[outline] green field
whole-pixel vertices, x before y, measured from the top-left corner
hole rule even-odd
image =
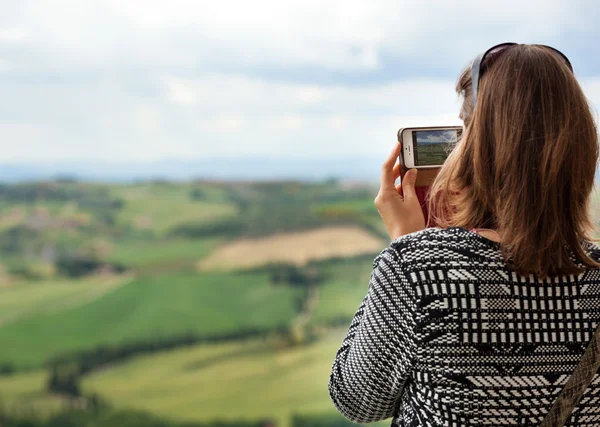
[[[244,270],[196,272],[195,265],[222,245],[239,237],[261,238],[287,232],[313,230],[341,223],[362,226],[381,238],[387,232],[373,204],[372,188],[342,189],[336,184],[302,184],[290,182],[223,184],[154,182],[124,185],[42,183],[22,185],[0,196],[0,252],[5,269],[0,285],[0,406],[49,414],[72,400],[49,389],[51,374],[47,361],[81,351],[97,350],[101,347],[135,348],[136,354],[109,360],[110,365],[99,365],[77,379],[82,397],[73,401],[85,400],[88,393],[96,392],[116,410],[132,409],[174,420],[189,421],[275,419],[277,427],[288,426],[291,415],[337,414],[326,392],[329,370],[345,329],[367,290],[373,256],[319,261],[312,266],[325,278],[309,291],[306,282],[272,283],[270,270]],[[189,335],[227,339],[224,343],[203,344],[158,351],[160,343]],[[257,331],[264,331],[264,339],[246,337]],[[295,250],[281,242],[281,250]],[[71,356],[69,367],[80,362]],[[235,233],[222,228],[233,225]]]
[[[265,273],[242,274],[230,273],[178,273],[140,278],[87,304],[55,313],[32,313],[29,317],[17,320],[0,328],[0,362],[11,362],[18,368],[37,367],[54,355],[74,350],[89,349],[101,344],[114,344],[151,338],[164,338],[185,333],[189,331],[208,336],[251,329],[271,329],[287,325],[297,313],[294,302],[299,291],[286,287],[275,287],[270,284]]]
[[[11,376],[0,376],[0,408],[3,406],[7,408],[23,408],[30,411],[45,413],[50,413],[59,409],[68,402],[64,397],[49,393],[46,389],[46,385],[48,378],[48,372],[43,370],[37,370],[29,372],[16,374]]]
[[[356,223],[368,229],[375,234],[387,239],[388,234],[385,225],[381,219],[371,197],[368,198],[345,200],[335,202],[323,203],[319,203],[312,206],[312,211],[321,218],[335,218]]]
[[[273,418],[280,427],[287,427],[292,414],[337,414],[328,396],[327,385],[332,362],[345,331],[338,329],[328,334],[319,341],[310,345],[291,348],[274,347],[273,341],[253,340],[222,344],[200,345],[150,356],[142,356],[86,377],[82,384],[85,392],[98,393],[112,402],[116,409],[133,409],[145,411],[174,420],[197,421]],[[65,401],[44,391],[48,374],[39,370],[0,378],[0,401],[8,407],[25,404],[43,411],[56,411]],[[380,426],[389,425],[389,420],[369,425]]]
[[[316,325],[325,323],[325,324],[342,319],[347,319],[348,323],[358,308],[359,304],[367,293],[369,280],[372,270],[372,263],[370,260],[362,261],[358,262],[341,262],[325,268],[325,271],[330,275],[331,279],[326,282],[319,288],[318,297],[318,303],[312,315],[311,322]]]
[[[124,208],[119,212],[118,221],[122,224],[132,224],[135,228],[152,230],[159,235],[164,234],[177,225],[189,222],[201,222],[236,215],[238,211],[233,203],[222,201],[214,201],[211,197],[210,201],[197,201],[190,198],[191,185],[182,184],[166,184],[152,184],[118,187],[113,190],[115,195],[123,198],[126,202]],[[211,196],[220,199],[220,194],[212,192]]]
[[[80,402],[96,392],[116,410],[103,416],[121,417],[119,410],[137,410],[169,420],[209,422],[213,420],[274,419],[277,427],[289,426],[291,416],[329,414],[341,419],[330,401],[327,386],[331,364],[350,321],[367,292],[375,254],[314,262],[305,268],[296,266],[294,278],[275,285],[271,269],[240,270],[235,264],[229,272],[194,270],[199,260],[212,254],[223,244],[249,236],[274,243],[276,250],[295,250],[279,233],[326,227],[340,223],[359,226],[387,241],[387,231],[374,206],[371,188],[343,189],[334,184],[316,185],[289,183],[231,184],[143,183],[117,186],[77,184],[24,185],[12,195],[16,201],[0,200],[0,250],[3,267],[0,283],[0,405],[22,411],[36,410],[47,415],[69,402]],[[136,352],[116,357],[104,349],[97,354],[109,355],[76,378],[81,397],[72,399],[49,388],[51,374],[46,362],[74,351],[88,351],[58,368],[67,370],[93,359],[90,351],[109,346],[132,349]],[[217,337],[226,342],[193,345],[173,339],[191,334],[196,338]],[[318,273],[319,280],[312,282],[302,279],[310,271]],[[181,347],[166,350],[160,344],[171,340]],[[594,192],[593,211],[600,211],[600,197]],[[263,338],[247,337],[257,331],[264,331]],[[305,251],[306,241],[295,249]],[[94,268],[79,271],[91,262]],[[44,276],[35,274],[47,266]],[[261,239],[275,235],[279,239]]]
[[[115,344],[140,339],[166,337],[192,331],[202,335],[218,334],[254,328],[271,329],[287,325],[297,314],[295,302],[301,290],[271,285],[265,273],[194,273],[193,272],[141,277],[124,285],[115,279],[30,284],[0,290],[0,313],[12,322],[0,328],[0,347],[4,348],[0,356],[0,362],[13,362],[17,368],[36,367],[54,355],[71,350],[88,349],[100,344]],[[350,319],[366,292],[372,266],[368,260],[359,262],[339,261],[332,264],[324,263],[323,271],[329,278],[318,289],[318,302],[311,319],[314,324],[326,323],[343,318]]]
[[[141,272],[155,271],[164,269],[169,270],[188,267],[207,255],[221,243],[222,239],[218,238],[195,240],[176,238],[165,240],[142,239],[136,240],[127,240],[123,242],[119,242],[111,252],[107,259],[111,261],[122,263]]]
[[[378,215],[377,209],[373,203],[373,200],[367,199],[356,199],[352,200],[345,200],[336,202],[324,203],[315,204],[314,209],[317,211],[332,209],[346,210],[350,212],[370,214],[371,215]]]
[[[275,418],[278,426],[286,426],[292,414],[336,413],[329,398],[327,387],[332,362],[343,337],[343,331],[335,331],[314,344],[294,348],[272,349],[259,340],[246,343],[200,346],[188,349],[173,351],[153,357],[141,357],[116,367],[87,377],[83,384],[85,389],[111,398],[118,407],[142,409],[176,420],[247,419]]]
[[[0,326],[28,316],[58,312],[63,311],[69,308],[85,304],[126,283],[132,279],[128,276],[99,277],[75,280],[58,280],[25,282],[15,286],[0,288]]]

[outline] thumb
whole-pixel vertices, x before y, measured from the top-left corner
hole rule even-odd
[[[407,199],[415,198],[417,197],[415,189],[415,185],[418,171],[415,169],[410,169],[405,175],[401,185],[403,190],[404,198]]]

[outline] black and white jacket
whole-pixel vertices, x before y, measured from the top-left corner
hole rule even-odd
[[[392,426],[538,426],[577,364],[600,321],[600,270],[589,270],[577,276],[571,275],[541,281],[534,275],[520,276],[507,268],[497,243],[463,228],[454,227],[448,229],[432,228],[397,238],[375,258],[369,288],[352,321],[333,364],[329,381],[329,394],[335,406],[347,419],[363,423],[392,418]],[[572,426],[600,426],[600,378],[597,374],[567,425]],[[586,242],[586,251],[600,260],[600,248]]]

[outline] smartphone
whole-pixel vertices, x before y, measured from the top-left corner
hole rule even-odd
[[[400,158],[400,162],[406,170],[414,168],[419,169],[425,169],[440,168],[460,138],[462,133],[462,126],[450,126],[448,127],[425,127],[403,128],[398,131],[398,141],[402,144],[402,148]]]

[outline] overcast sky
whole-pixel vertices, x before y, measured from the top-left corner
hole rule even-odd
[[[224,0],[0,0],[0,133],[3,143],[0,162],[79,160],[142,161],[257,155],[279,158],[374,154],[387,155],[401,126],[458,124],[458,101],[453,86],[461,69],[479,52],[498,42],[546,43],[563,51],[570,59],[589,99],[600,110],[600,1],[434,1]]]

